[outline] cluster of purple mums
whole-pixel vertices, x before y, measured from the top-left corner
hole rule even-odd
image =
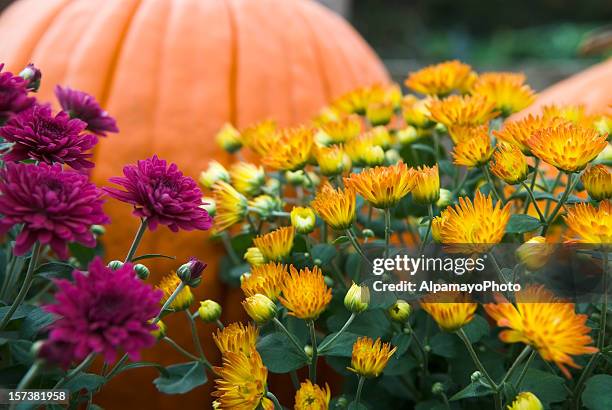
[[[41,103],[30,94],[38,89],[42,73],[31,64],[18,75],[2,71],[4,65],[0,65],[0,136],[2,140],[0,179],[0,235],[18,227],[13,251],[16,256],[28,253],[35,243],[49,247],[61,260],[68,257],[68,243],[75,242],[91,247],[95,242],[92,226],[111,222],[103,212],[104,194],[133,206],[135,215],[146,220],[149,229],[154,230],[159,225],[165,225],[173,231],[211,228],[212,219],[202,207],[202,193],[194,180],[182,174],[175,164],[169,164],[155,156],[124,167],[124,176],[110,179],[121,188],[98,188],[90,180],[86,171],[94,166],[91,152],[101,137],[118,132],[116,121],[104,111],[92,96],[80,91],[58,86],[54,91],[62,111],[54,113],[51,105]],[[66,367],[92,353],[103,355],[106,361],[113,360],[117,351],[122,350],[135,360],[140,350],[155,343],[151,331],[157,327],[149,322],[159,313],[160,293],[138,279],[129,263],[114,272],[97,259],[89,265],[88,273],[73,272],[73,281],[57,281],[56,302],[45,309],[58,316],[40,353],[48,360]]]

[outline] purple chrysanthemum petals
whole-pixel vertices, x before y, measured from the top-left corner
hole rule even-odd
[[[33,97],[28,97],[28,82],[22,78],[9,72],[1,72],[4,66],[3,64],[0,64],[0,125],[13,116],[27,109],[33,105],[35,100]]]
[[[87,129],[101,136],[105,136],[107,132],[117,133],[119,131],[117,127],[115,119],[102,109],[94,97],[84,92],[57,85],[55,89],[56,96],[63,110],[69,113],[71,117],[79,119],[87,123]]]
[[[123,167],[124,177],[114,177],[109,180],[125,189],[123,190],[116,188],[104,188],[105,192],[116,199],[134,206],[134,215],[147,219],[149,230],[155,230],[159,224],[165,225],[175,233],[180,229],[187,230],[206,230],[210,228],[212,223],[211,217],[201,206],[202,193],[196,182],[191,178],[183,175],[175,164],[167,165],[166,161],[154,156],[149,159],[138,161],[137,165],[130,165]]]

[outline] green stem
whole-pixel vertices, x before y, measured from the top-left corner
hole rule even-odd
[[[465,333],[464,329],[459,329],[456,333],[465,345],[476,367],[483,375],[486,379],[490,386],[496,391],[498,390],[498,386],[493,380],[478,357],[469,339]]]
[[[506,278],[501,269],[495,257],[492,252],[489,252],[488,254],[491,261],[499,277],[504,283],[508,282],[507,278]]]
[[[324,352],[327,347],[332,345],[335,340],[345,331],[357,316],[357,314],[352,312],[350,316],[347,320],[341,329],[330,339],[322,344],[319,348],[319,352]]]
[[[389,243],[390,245],[391,227],[391,217],[390,210],[391,209],[387,208],[384,210],[385,226],[385,246],[384,257],[388,259],[390,248]]]
[[[270,399],[274,404],[274,406],[275,410],[282,410],[283,408],[280,403],[276,396],[272,393],[268,391],[266,393],[266,397]]]
[[[176,298],[181,291],[185,288],[186,284],[183,282],[181,282],[170,296],[163,305],[156,317],[154,318],[152,322],[153,324],[157,323],[160,319],[160,318],[163,313],[171,304]]]
[[[372,263],[366,255],[354,234],[353,233],[350,228],[346,230],[346,233],[354,248],[364,261],[368,263],[368,265],[372,266]]]
[[[534,196],[532,189],[523,181],[521,184],[526,190],[528,194],[531,199],[542,223],[546,224],[547,222],[546,218],[540,209]],[[530,201],[526,201],[527,205],[525,211],[525,213],[527,213],[529,202]]]
[[[469,172],[466,168],[465,172],[462,177],[457,186],[452,192],[453,192],[453,196],[455,196],[459,195],[465,184],[467,180],[469,173]],[[459,172],[460,170],[456,171]]]
[[[312,320],[308,322],[308,326],[310,330],[310,336],[311,340],[312,352],[311,362],[309,368],[309,378],[311,382],[316,384],[317,372],[317,362],[318,358],[317,345],[316,335],[314,321]]]
[[[419,256],[423,251],[425,246],[429,238],[429,236],[431,232],[433,220],[433,208],[432,204],[428,204],[428,210],[429,220],[427,229],[424,237],[421,243],[419,250]]]
[[[417,336],[414,330],[408,321],[407,323],[406,321],[406,327],[410,330],[410,334],[416,345],[419,351],[422,356],[422,358],[423,364],[422,362],[424,373],[427,374],[428,372],[428,357],[427,352],[424,347],[422,343]]]
[[[53,389],[58,389],[66,383],[71,380],[81,372],[85,370],[90,366],[93,361],[95,357],[95,353],[90,353],[81,363],[71,370],[62,378],[56,383]]]
[[[207,359],[203,350],[197,329],[196,324],[189,311],[185,310],[186,317],[187,317],[190,325],[190,329],[192,334],[192,339],[198,353],[200,357],[200,361],[204,363],[208,368],[212,368],[211,364]]]
[[[134,256],[140,243],[145,232],[148,224],[146,218],[143,218],[137,231],[130,248],[125,259],[125,263],[130,262]]]
[[[231,260],[233,265],[239,265],[241,261],[232,246],[227,232],[223,231],[220,235],[223,244],[225,249]]]
[[[174,349],[188,358],[195,361],[199,361],[200,359],[196,356],[190,353],[185,349],[182,347],[172,339],[168,337],[163,337],[161,340],[165,342],[174,348]]]
[[[554,195],[554,192],[559,184],[561,180],[561,178],[564,173],[560,171],[559,171],[552,185],[549,188],[547,184],[547,191],[552,194]],[[551,203],[551,199],[547,199],[546,207],[544,213],[547,214],[549,213]]]
[[[564,193],[559,201],[556,206],[551,213],[545,225],[542,229],[541,235],[544,236],[550,226],[554,221],[558,213],[568,198],[570,193],[573,188],[573,174],[568,172],[567,177],[568,178]]]
[[[40,243],[38,241],[33,245],[32,254],[22,286],[18,294],[0,324],[0,329],[2,331],[12,318],[15,312],[24,300],[33,282],[34,271],[39,258],[41,247]]]
[[[17,386],[15,391],[19,391],[27,389],[28,387],[36,377],[39,373],[43,366],[43,361],[37,359],[33,364],[26,373]],[[13,410],[17,407],[17,403],[12,403],[9,408],[9,410]]]
[[[537,157],[535,157],[535,161],[533,175],[530,185],[530,192],[533,192],[535,185],[539,168],[540,164],[540,159]],[[529,206],[529,201],[528,198],[525,202],[524,210],[523,213],[527,213]],[[532,195],[530,195],[531,199],[537,207],[537,204],[535,200]]]
[[[523,350],[517,357],[509,369],[504,376],[499,385],[502,386],[506,383],[519,365],[527,355],[529,355],[531,351],[531,348],[528,344]]]
[[[225,327],[223,323],[219,320],[216,320],[216,323],[219,329],[223,330]]]
[[[486,165],[483,165],[481,168],[484,174],[491,191],[497,200],[503,202],[493,182],[488,169]]]
[[[128,355],[124,354],[104,377],[105,377],[106,381],[110,380],[113,377],[121,370],[122,366],[126,363],[128,359]]]
[[[447,396],[444,392],[440,392],[442,393],[440,394],[442,398],[444,403],[447,410],[451,410],[451,407]]]
[[[525,377],[530,365],[534,359],[536,355],[536,351],[532,350],[524,366],[515,383],[515,387],[520,390],[520,386],[524,378]]]
[[[273,320],[277,327],[283,331],[301,354],[306,358],[308,357],[304,351],[304,347],[300,345],[295,336],[281,323],[276,316]]]
[[[359,376],[358,386],[357,389],[355,397],[355,408],[359,409],[359,405],[361,397],[363,386],[365,381],[365,377],[363,376]]]

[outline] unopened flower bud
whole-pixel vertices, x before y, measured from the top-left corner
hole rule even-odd
[[[221,305],[211,299],[200,302],[200,306],[198,309],[198,315],[203,321],[207,323],[216,322],[220,318],[222,311]]]
[[[256,323],[261,325],[267,323],[275,317],[277,312],[277,306],[271,299],[264,295],[258,293],[245,299],[242,303],[242,305],[246,312]]]
[[[400,153],[396,150],[394,149],[390,149],[385,152],[385,164],[388,165],[393,165],[400,161],[401,159]]]
[[[30,91],[35,92],[39,90],[42,75],[40,70],[34,64],[30,63],[19,73],[19,76],[26,80],[26,88]]]
[[[368,286],[362,286],[352,283],[344,298],[344,304],[347,310],[353,313],[360,313],[367,310],[370,300],[370,294]]]
[[[362,230],[362,235],[366,238],[371,238],[375,236],[375,233],[370,229],[366,228]]]
[[[441,195],[436,203],[436,206],[440,208],[444,208],[452,204],[453,202],[453,196],[452,191],[442,188],[441,187],[439,194]]]
[[[241,161],[232,165],[230,169],[230,175],[233,187],[242,194],[248,196],[254,196],[259,194],[265,182],[265,173],[263,167],[261,166],[246,162]]]
[[[289,184],[290,184],[294,186],[300,186],[304,185],[305,181],[304,171],[302,170],[299,170],[295,171],[286,171],[285,174],[285,178]]]
[[[141,264],[134,264],[133,268],[136,274],[141,280],[145,280],[149,277],[150,273],[149,269],[145,265]]]
[[[262,191],[267,194],[275,197],[280,196],[280,183],[277,179],[273,178],[267,180],[265,184],[262,188]]]
[[[34,357],[38,357],[41,349],[43,346],[45,342],[43,340],[39,340],[35,342],[31,345],[30,352]]]
[[[482,377],[482,373],[479,371],[475,371],[471,374],[470,378],[473,383],[475,383],[479,381]]]
[[[554,251],[554,245],[547,243],[545,237],[541,236],[537,236],[530,239],[521,245],[516,250],[516,255],[519,261],[524,264],[527,269],[531,271],[535,271],[543,267],[548,261],[550,256]]]
[[[267,219],[271,217],[274,212],[278,212],[282,210],[282,202],[280,198],[265,194],[258,196],[249,202],[249,207],[259,214],[263,219]]]
[[[260,248],[254,247],[249,247],[245,253],[243,257],[250,265],[255,266],[264,264],[266,261],[264,256],[259,249]]]
[[[91,231],[94,235],[99,236],[104,235],[106,232],[105,227],[101,225],[92,225],[91,227]]]
[[[612,174],[606,165],[598,164],[586,169],[582,175],[581,180],[591,199],[599,201],[612,198]]]
[[[335,283],[335,281],[329,276],[325,275],[324,278],[325,283],[328,287],[333,288]]]
[[[405,323],[408,319],[411,313],[412,309],[410,304],[404,300],[398,299],[388,310],[389,315],[392,320],[401,323]]]
[[[230,153],[234,153],[242,147],[241,136],[239,131],[235,127],[226,122],[216,135],[215,139],[221,148]]]
[[[379,126],[388,124],[393,116],[394,112],[394,107],[392,103],[383,101],[384,102],[377,102],[371,103],[367,106],[366,113],[366,117],[372,126]]]
[[[165,324],[160,320],[159,320],[153,325],[156,326],[156,329],[151,331],[151,334],[158,340],[163,338],[166,334],[167,328]]]
[[[304,346],[304,350],[305,354],[309,357],[312,357],[313,351],[313,349],[311,345],[306,345]]]
[[[316,173],[312,172],[307,172],[307,178],[305,178],[304,188],[305,187],[309,189],[312,189],[319,185],[321,181],[319,176]]]
[[[291,224],[295,229],[299,233],[304,234],[308,234],[312,232],[315,227],[316,217],[314,212],[312,208],[308,207],[294,207],[290,214]]]
[[[440,123],[437,123],[435,127],[435,130],[440,134],[445,134],[448,132],[447,128],[444,124]]]
[[[416,141],[419,137],[418,133],[415,127],[411,126],[407,126],[407,127],[397,131],[396,135],[399,142],[402,146],[408,145]]]
[[[121,268],[124,264],[122,261],[117,260],[113,260],[107,264],[107,267],[114,271],[115,271]]]
[[[230,174],[223,165],[218,162],[213,160],[209,164],[207,170],[201,172],[199,180],[200,184],[206,188],[211,188],[215,183],[219,181],[230,182]]]
[[[439,395],[443,393],[444,393],[445,389],[444,385],[442,383],[438,382],[437,382],[432,385],[432,389],[431,390],[434,395]]]
[[[369,166],[376,166],[384,164],[385,160],[385,154],[383,149],[379,146],[370,146],[365,149],[364,156],[364,162]]]
[[[207,264],[194,257],[192,257],[188,262],[180,266],[177,270],[177,276],[186,284],[191,287],[197,287],[200,283],[203,270],[207,267]]]
[[[346,397],[342,396],[336,400],[336,407],[342,408],[346,408],[349,404],[348,400]]]

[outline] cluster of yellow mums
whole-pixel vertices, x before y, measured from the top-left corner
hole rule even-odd
[[[538,115],[512,116],[533,103],[535,95],[522,74],[495,72],[476,74],[469,65],[451,60],[410,74],[405,82],[406,87],[424,96],[403,95],[398,85],[364,87],[342,96],[308,124],[284,129],[269,119],[240,130],[227,123],[217,135],[218,144],[241,160],[227,168],[213,160],[200,177],[200,183],[212,193],[202,200],[214,219],[214,232],[226,240],[234,233],[247,230],[257,235],[243,257],[251,266],[250,271],[242,276],[243,307],[257,325],[277,319],[281,305],[287,313],[313,324],[331,302],[332,289],[319,266],[299,269],[282,263],[290,257],[296,235],[303,235],[309,248],[317,230],[323,243],[345,234],[365,260],[359,236],[367,241],[374,233],[357,223],[358,215],[384,215],[387,248],[391,234],[389,211],[410,194],[413,202],[428,206],[430,217],[426,237],[414,239],[424,244],[430,239],[463,253],[483,253],[502,241],[512,213],[527,213],[540,219],[543,231],[528,234],[517,255],[530,270],[541,267],[551,249],[536,246],[560,240],[546,233],[564,210],[565,240],[608,246],[612,241],[612,174],[608,165],[612,158],[612,149],[607,137],[612,125],[611,113],[589,113],[580,106],[548,106]],[[505,342],[530,344],[545,360],[555,362],[568,377],[567,366],[578,367],[571,356],[595,353],[585,315],[576,314],[574,305],[559,300],[543,287],[531,287],[519,293],[515,304],[503,299],[483,307],[503,330],[499,336]],[[216,392],[218,408],[252,408],[273,406],[266,394],[267,372],[255,347],[257,328],[233,323],[216,333],[215,340],[224,357]],[[452,293],[423,299],[421,305],[444,331],[457,332],[472,319],[478,306],[465,295]],[[354,344],[351,370],[364,377],[378,377],[396,349],[380,341],[362,337]],[[406,151],[418,156],[424,141],[433,147],[428,149],[436,162],[448,146],[452,162],[464,176],[463,181],[455,179],[442,189],[439,163],[410,167],[401,158]],[[331,391],[306,380],[296,394],[296,408],[327,408]],[[345,306],[355,314],[367,308],[367,288],[355,285],[346,293]],[[473,196],[461,196],[468,171],[478,168],[482,179],[477,186],[488,185],[489,196],[476,189]],[[400,300],[387,311],[391,320],[406,322],[411,305]],[[537,398],[529,393],[521,393],[509,409],[542,408]],[[537,197],[538,191],[557,193],[564,183],[565,191],[552,210]],[[570,193],[583,198],[586,202],[563,208]],[[200,316],[211,319],[210,310],[203,305]],[[407,218],[406,225],[419,227],[416,218]],[[367,203],[360,210],[358,196]],[[175,300],[187,302],[189,294]],[[167,296],[175,287],[165,286]],[[550,177],[558,176],[550,188]]]

